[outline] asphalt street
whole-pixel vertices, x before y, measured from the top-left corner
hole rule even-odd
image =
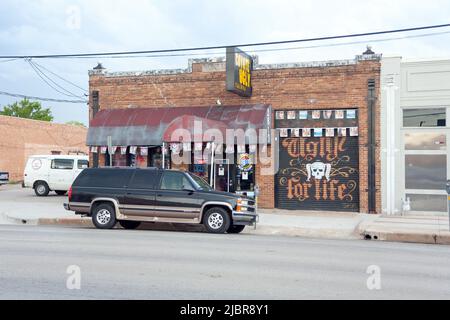
[[[168,232],[142,230],[130,231],[120,229],[106,230],[52,227],[2,225],[0,229],[0,299],[394,299],[450,299],[450,251],[447,246],[407,244],[350,240],[316,240],[287,237],[249,235],[214,235],[202,233]],[[367,284],[370,275],[366,272],[371,265],[380,281],[380,290],[369,290]],[[67,279],[79,274],[80,289],[67,289]]]

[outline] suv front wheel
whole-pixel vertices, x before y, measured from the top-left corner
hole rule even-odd
[[[222,208],[218,207],[213,207],[206,212],[204,219],[204,224],[208,233],[225,233],[229,229],[231,222],[230,216],[226,210]]]
[[[112,205],[107,203],[96,205],[93,211],[92,216],[93,224],[99,229],[112,229],[116,224],[115,210],[113,206]]]

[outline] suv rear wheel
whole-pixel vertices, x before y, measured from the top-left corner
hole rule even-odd
[[[108,203],[103,203],[96,206],[95,207],[93,211],[92,216],[93,223],[97,228],[102,229],[112,229],[116,224],[115,210],[113,206],[114,205],[112,205]]]
[[[48,196],[48,195],[50,191],[49,187],[46,182],[42,181],[40,181],[36,183],[34,187],[35,194],[40,197]]]
[[[225,233],[229,229],[231,222],[230,216],[226,210],[220,207],[213,207],[206,212],[204,219],[204,224],[206,228],[208,233]]]
[[[227,233],[233,234],[237,234],[242,232],[245,228],[245,225],[231,225],[227,231]]]
[[[135,221],[122,220],[118,222],[120,223],[119,224],[125,229],[131,230],[136,229],[141,225],[141,222],[137,221]]]

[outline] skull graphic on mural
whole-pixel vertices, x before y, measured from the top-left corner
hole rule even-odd
[[[322,180],[324,176],[328,182],[330,180],[331,168],[331,164],[326,164],[322,162],[315,162],[311,164],[307,164],[306,166],[308,177],[307,181],[310,181],[311,177],[313,177],[317,180]]]

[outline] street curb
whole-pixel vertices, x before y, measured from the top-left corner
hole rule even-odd
[[[36,221],[38,225],[62,225],[80,227],[94,227],[94,226],[91,219],[89,218],[40,218]]]
[[[268,235],[287,236],[308,238],[313,239],[343,240],[357,240],[362,238],[353,232],[349,232],[348,230],[324,229],[316,229],[296,227],[285,227],[265,225],[259,225],[256,230],[251,227],[246,228],[242,234]]]
[[[415,243],[429,244],[450,245],[450,233],[446,232],[442,234],[437,234],[434,232],[426,233],[398,231],[384,231],[386,230],[381,231],[376,228],[372,228],[360,228],[360,234],[362,238],[367,240],[386,241],[394,242]]]
[[[0,222],[3,218],[4,221],[13,225],[31,225],[35,226],[38,225],[38,220],[36,219],[27,219],[12,217],[4,213],[0,213],[1,217]]]
[[[342,231],[333,229],[313,229],[270,226],[263,226],[259,225],[256,230],[251,227],[247,227],[242,234],[271,235],[300,237],[322,239],[336,239],[340,240],[347,239],[360,239],[360,237],[354,233],[350,234],[346,231]],[[205,230],[202,225],[194,225],[170,223],[143,223],[139,230],[177,231],[186,232],[201,232]],[[42,218],[37,221],[37,225],[57,225],[77,227],[86,227],[93,228],[94,226],[90,218]]]
[[[380,241],[429,244],[450,245],[450,232],[445,232],[441,234],[436,234],[435,232],[425,233],[419,233],[389,230],[380,230],[363,222],[358,225],[354,231],[350,233],[346,230],[326,229],[315,229],[262,225],[258,225],[256,230],[251,227],[247,227],[242,234],[267,235],[283,236],[300,237],[316,239],[343,240],[355,240],[362,239]],[[10,217],[4,214],[3,215],[8,221],[14,224],[27,225],[35,225],[50,226],[55,225],[73,227],[90,228],[94,228],[91,218],[52,218],[28,219],[28,220]],[[168,231],[191,232],[203,232],[202,226],[198,225],[175,224],[169,223],[143,223],[139,230],[145,230]]]

